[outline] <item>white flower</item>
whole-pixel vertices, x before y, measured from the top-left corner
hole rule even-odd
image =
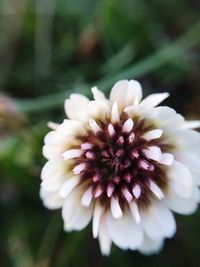
[[[99,238],[100,246],[103,255],[109,255],[112,242],[122,249],[138,250],[143,253],[148,254],[155,253],[161,249],[165,238],[170,238],[176,233],[176,223],[172,211],[182,214],[192,214],[197,208],[199,201],[200,169],[200,134],[192,129],[200,126],[200,121],[188,122],[171,108],[165,106],[157,107],[164,99],[168,97],[168,93],[154,94],[142,100],[142,91],[140,83],[136,81],[123,80],[116,83],[112,89],[109,100],[95,87],[91,89],[95,100],[90,100],[84,96],[75,93],[65,101],[65,109],[67,117],[60,125],[53,123],[49,124],[53,130],[47,134],[44,141],[43,154],[48,160],[43,169],[41,175],[42,180],[40,194],[45,206],[51,209],[62,208],[62,214],[65,231],[80,230],[87,226],[92,218],[92,229],[94,238]]]

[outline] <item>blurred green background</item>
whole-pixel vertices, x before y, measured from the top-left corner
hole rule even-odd
[[[73,90],[91,96],[90,86],[97,85],[108,94],[112,85],[119,79],[137,79],[142,83],[145,93],[170,91],[171,97],[166,103],[180,112],[188,118],[200,119],[200,4],[199,0],[151,0],[147,1],[141,0],[40,0],[0,0],[0,169],[1,173],[0,184],[0,266],[4,267],[58,267],[143,266],[190,266],[195,267],[200,266],[200,210],[193,216],[176,216],[178,227],[176,236],[171,240],[166,241],[164,249],[159,255],[145,257],[136,252],[124,252],[113,246],[111,256],[107,258],[101,256],[97,241],[92,238],[91,225],[83,232],[64,233],[60,211],[49,211],[43,207],[39,195],[40,171],[45,161],[41,153],[44,135],[48,132],[47,124],[49,120],[59,122],[64,118],[63,101]]]

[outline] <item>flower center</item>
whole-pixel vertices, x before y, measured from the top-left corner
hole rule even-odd
[[[167,180],[163,168],[159,163],[157,158],[159,153],[161,154],[161,150],[166,150],[166,145],[164,145],[162,138],[151,138],[152,134],[160,134],[154,125],[138,118],[132,119],[126,117],[118,123],[105,122],[99,121],[98,122],[92,121],[91,129],[88,130],[88,136],[81,138],[81,149],[82,153],[80,157],[76,159],[73,165],[73,173],[81,175],[81,181],[91,188],[93,197],[101,201],[105,201],[113,196],[118,198],[121,204],[126,203],[130,203],[133,199],[140,205],[147,205],[151,199],[156,197],[160,199],[163,198],[163,193],[167,188]]]

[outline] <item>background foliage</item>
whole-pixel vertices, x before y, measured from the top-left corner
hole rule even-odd
[[[136,252],[125,252],[113,247],[111,256],[105,259],[100,254],[97,241],[92,239],[91,226],[82,232],[64,233],[59,211],[49,211],[44,208],[39,198],[40,170],[45,161],[41,154],[44,134],[48,131],[46,124],[49,120],[61,122],[64,117],[63,106],[64,99],[73,91],[81,92],[91,97],[90,89],[91,85],[97,85],[107,93],[115,81],[122,78],[136,78],[142,83],[145,93],[170,91],[171,97],[166,103],[189,118],[200,118],[200,23],[199,19],[200,5],[199,0],[148,0],[98,0],[0,0],[0,168],[1,172],[0,189],[1,232],[0,237],[0,266],[11,267],[64,267],[133,266],[199,266],[200,222],[200,210],[194,215],[187,217],[177,215],[178,230],[175,238],[167,241],[163,250],[158,256],[145,257]]]

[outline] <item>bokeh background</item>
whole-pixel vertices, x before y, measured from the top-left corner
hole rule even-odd
[[[200,4],[199,0],[122,0],[0,0],[0,175],[0,267],[61,267],[140,266],[168,266],[195,267],[200,266],[200,210],[193,216],[176,216],[178,227],[177,235],[171,240],[167,240],[161,253],[155,256],[145,257],[136,252],[124,252],[113,246],[111,256],[107,258],[101,256],[97,241],[92,238],[91,225],[83,232],[64,233],[60,211],[49,211],[43,207],[39,197],[40,171],[45,161],[41,153],[44,135],[48,132],[47,124],[48,120],[60,122],[64,119],[63,104],[64,100],[72,92],[81,92],[91,97],[90,86],[97,85],[108,94],[112,85],[119,79],[137,79],[142,83],[145,93],[170,91],[171,97],[166,103],[180,112],[189,119],[200,119]]]

